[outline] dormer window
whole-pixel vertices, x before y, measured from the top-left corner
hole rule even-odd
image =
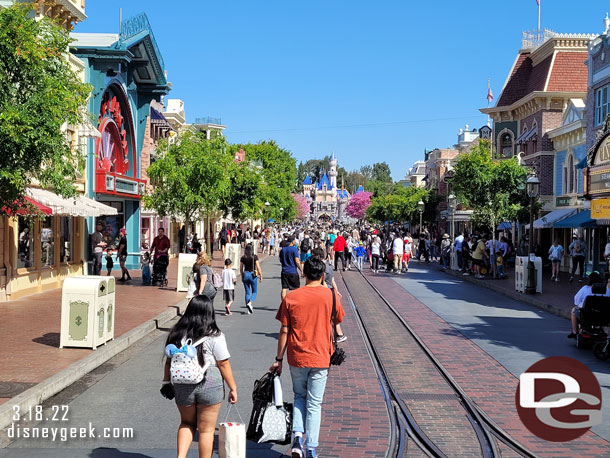
[[[609,112],[609,107],[610,101],[608,98],[608,90],[609,84],[600,88],[595,91],[595,125],[598,126],[604,123],[606,117]]]

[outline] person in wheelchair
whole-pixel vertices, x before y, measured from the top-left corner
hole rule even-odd
[[[568,334],[568,338],[575,338],[578,332],[578,328],[580,316],[580,311],[584,304],[586,297],[595,294],[592,288],[594,284],[603,283],[603,279],[599,272],[595,271],[588,276],[587,284],[582,287],[576,294],[574,297],[574,306],[571,313],[572,333]],[[606,284],[606,292],[602,295],[610,297],[610,288]]]

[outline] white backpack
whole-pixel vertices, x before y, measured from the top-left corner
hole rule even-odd
[[[199,364],[197,353],[197,347],[204,342],[206,336],[193,344],[191,339],[182,339],[181,349],[172,344],[167,345],[165,351],[166,356],[171,359],[170,370],[171,382],[173,385],[178,384],[196,384],[202,381],[206,371],[210,364],[206,361],[203,367]]]

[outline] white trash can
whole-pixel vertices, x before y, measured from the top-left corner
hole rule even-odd
[[[240,265],[241,253],[241,244],[226,244],[226,258],[231,259],[233,269],[238,270]]]
[[[188,291],[189,284],[188,279],[188,275],[192,272],[192,268],[195,263],[197,259],[197,254],[189,253],[180,253],[178,257],[178,279],[177,292],[184,292]]]
[[[62,292],[60,339],[60,349],[65,346],[90,348],[95,349],[100,345],[114,338],[116,306],[115,280],[113,276],[106,277],[98,276],[76,276],[66,278],[63,285]]]

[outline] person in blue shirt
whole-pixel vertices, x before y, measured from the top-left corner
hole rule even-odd
[[[359,242],[358,246],[356,247],[354,251],[356,256],[356,260],[357,266],[360,271],[362,271],[363,267],[363,262],[366,251],[364,247],[362,242]]]
[[[281,293],[281,298],[283,301],[289,291],[300,288],[300,279],[299,272],[303,275],[302,265],[299,258],[299,252],[294,238],[292,235],[287,238],[287,244],[279,251],[279,257],[282,268],[281,275],[281,284],[282,288]]]

